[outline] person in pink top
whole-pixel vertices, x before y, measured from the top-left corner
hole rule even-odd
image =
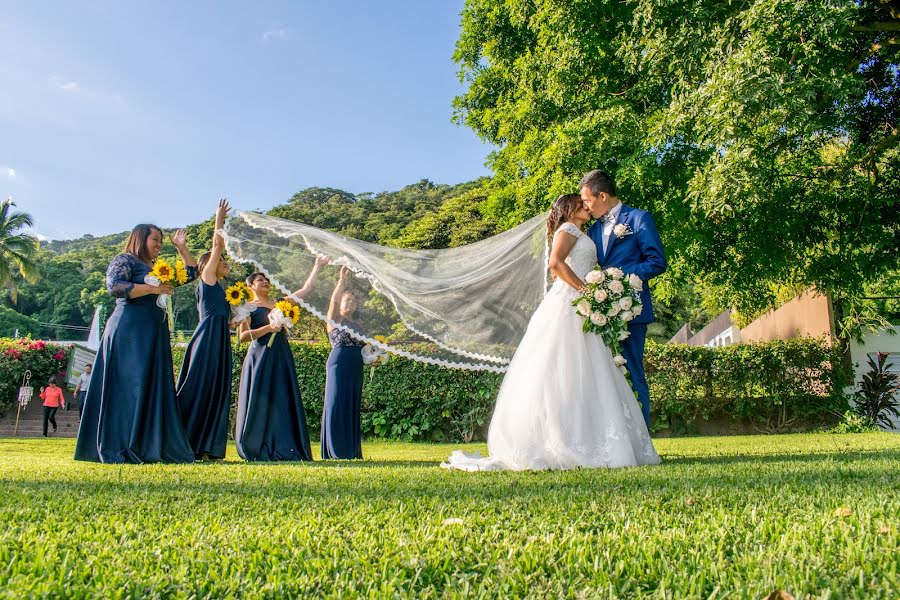
[[[48,386],[41,388],[40,396],[43,401],[43,407],[44,411],[43,420],[43,436],[48,437],[48,422],[53,425],[53,432],[57,432],[57,424],[55,419],[55,415],[59,407],[65,407],[65,403],[62,390],[61,388],[57,386],[57,381],[55,376],[51,376],[48,381]]]

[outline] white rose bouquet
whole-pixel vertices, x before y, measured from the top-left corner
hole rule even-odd
[[[625,373],[625,359],[621,356],[619,343],[629,337],[627,327],[629,322],[642,312],[640,292],[643,288],[643,283],[637,275],[633,274],[626,275],[623,271],[617,268],[602,269],[598,266],[585,276],[586,284],[583,292],[572,301],[578,315],[584,318],[583,332],[599,334],[614,356],[616,365]]]

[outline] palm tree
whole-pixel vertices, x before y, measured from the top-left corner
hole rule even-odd
[[[33,283],[38,279],[39,273],[36,257],[39,247],[39,242],[34,236],[21,232],[24,227],[33,227],[33,218],[29,213],[14,211],[15,204],[11,197],[0,203],[0,287],[9,288],[13,302],[17,301],[17,293],[16,272],[29,282]]]

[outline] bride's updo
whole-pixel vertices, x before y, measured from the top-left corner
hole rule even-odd
[[[553,204],[549,212],[547,222],[547,237],[548,243],[552,246],[554,234],[560,225],[571,220],[571,217],[583,206],[583,202],[579,194],[564,194],[558,197]]]

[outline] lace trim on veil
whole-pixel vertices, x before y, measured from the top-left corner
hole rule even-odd
[[[347,332],[350,336],[385,351],[416,361],[455,369],[477,371],[488,371],[498,373],[505,373],[510,359],[496,356],[472,353],[448,346],[428,335],[409,325],[398,311],[405,326],[415,333],[431,341],[449,352],[478,360],[483,360],[501,363],[502,366],[483,363],[470,364],[426,356],[404,350],[364,335],[346,326],[332,320],[316,308],[294,294],[264,266],[254,259],[242,256],[233,250],[230,243],[232,238],[226,230],[216,230],[216,233],[222,236],[229,255],[239,262],[254,265],[258,271],[264,273],[271,282],[287,296],[318,318],[334,328]],[[391,294],[385,292],[377,287],[377,281],[369,274],[355,268],[341,256],[331,264],[349,267],[356,275],[366,278],[378,292],[390,299],[396,309],[396,301]],[[241,211],[238,215],[254,227],[267,230],[276,235],[281,236],[279,232],[273,228],[254,221],[250,213]],[[331,257],[316,250],[309,242],[306,236],[300,234],[308,251],[319,257]]]

